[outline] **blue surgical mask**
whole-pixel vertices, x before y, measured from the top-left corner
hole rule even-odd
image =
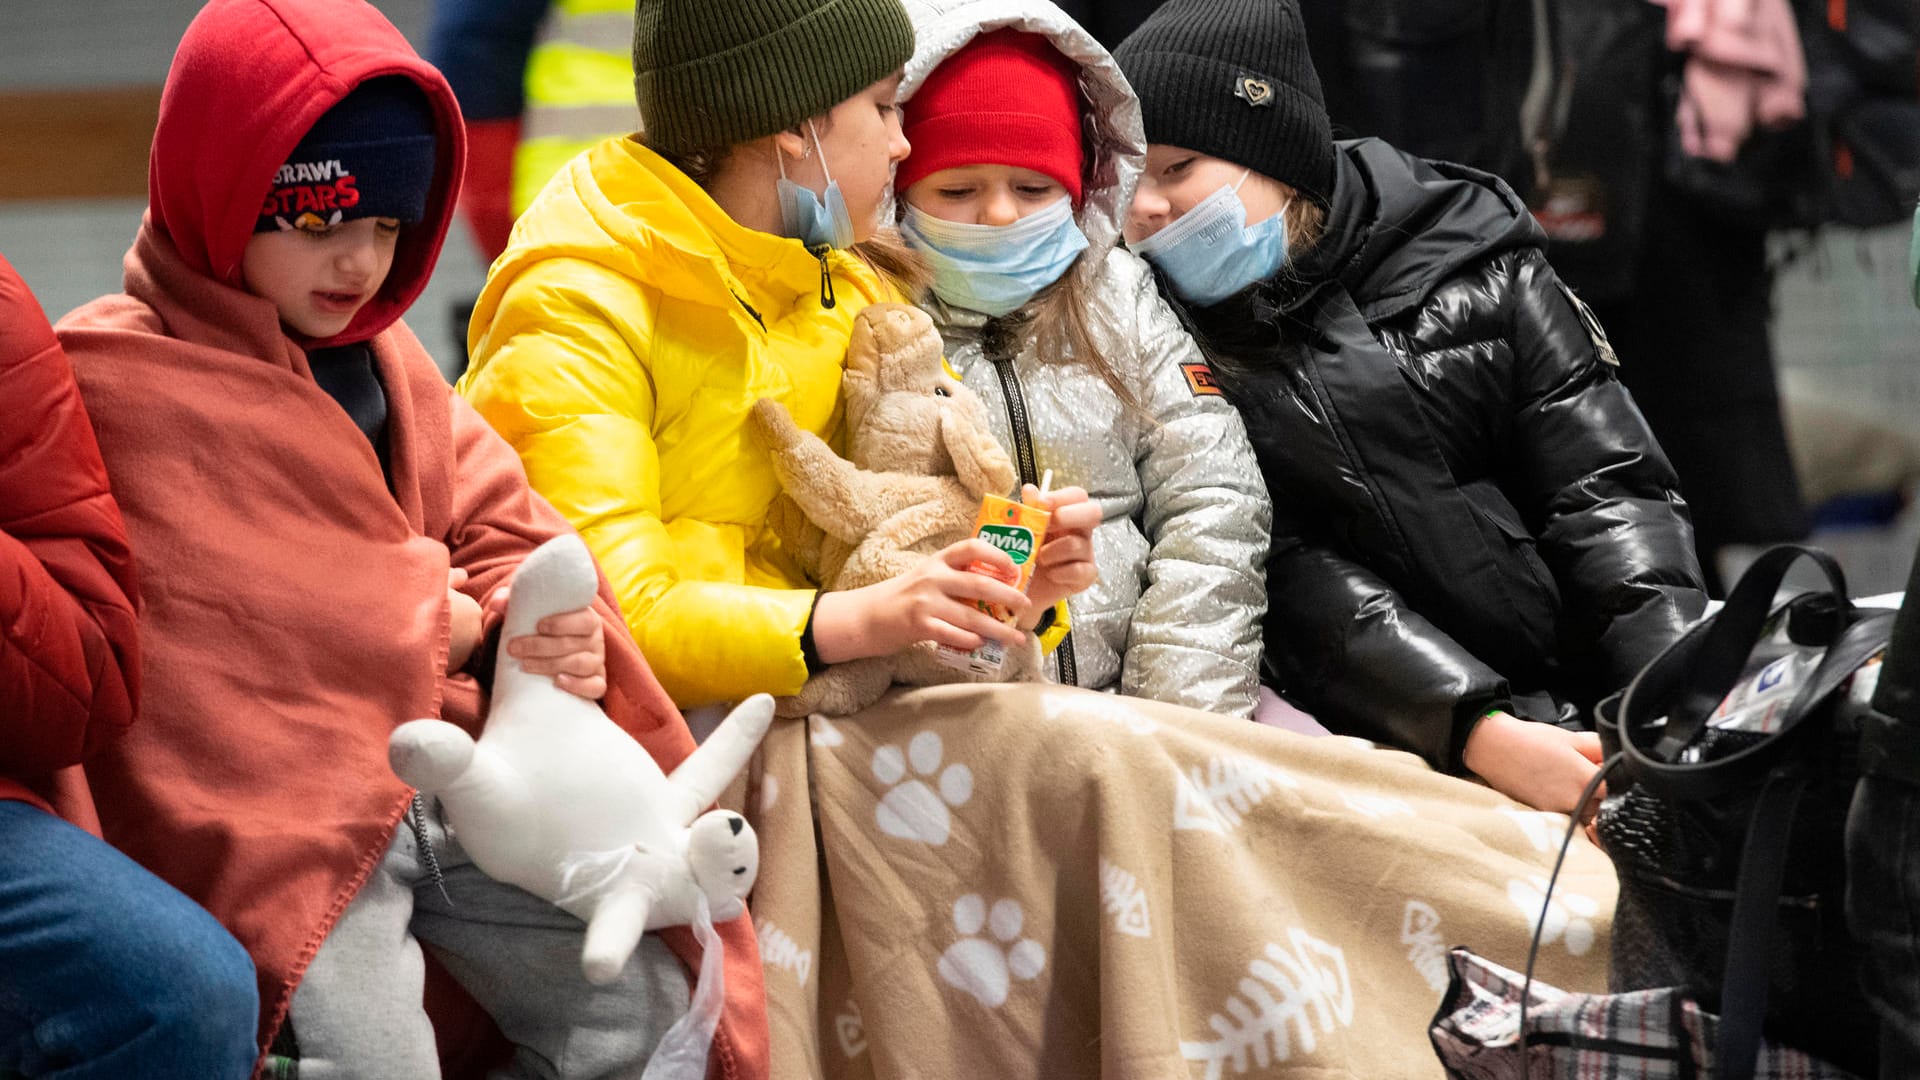
[[[909,206],[901,229],[910,243],[923,253],[934,272],[934,291],[947,305],[999,318],[1018,309],[1043,289],[1060,279],[1089,244],[1073,219],[1071,198],[1064,196],[1055,203],[1007,225],[980,225],[949,222]]]
[[[1132,250],[1166,273],[1173,290],[1182,300],[1201,306],[1213,305],[1279,272],[1288,258],[1288,239],[1284,222],[1285,203],[1273,216],[1250,228],[1246,224],[1246,208],[1236,193],[1248,174],[1244,173],[1238,183],[1221,188],[1154,235],[1129,245]]]
[[[786,177],[783,155],[775,148],[776,162],[780,170],[777,192],[782,218],[783,235],[802,241],[810,249],[826,246],[838,249],[849,248],[854,242],[854,229],[852,220],[839,185],[831,176],[826,156],[810,119],[808,125],[815,149],[820,153],[822,171],[828,181],[824,197]]]

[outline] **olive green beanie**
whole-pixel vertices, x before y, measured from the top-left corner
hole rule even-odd
[[[899,0],[639,0],[636,8],[633,49],[634,87],[647,142],[660,150],[682,153],[730,146],[782,131],[820,114],[902,67],[915,50],[912,24]]]

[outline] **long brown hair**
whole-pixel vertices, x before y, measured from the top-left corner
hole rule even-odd
[[[1060,279],[1040,292],[1025,308],[1030,316],[1017,340],[1016,353],[1030,342],[1042,363],[1082,362],[1098,375],[1129,410],[1145,413],[1138,397],[1122,379],[1107,358],[1102,335],[1095,330],[1092,315],[1095,281],[1099,276],[1105,253],[1090,258],[1091,252],[1083,253]],[[1111,343],[1118,333],[1111,329],[1103,336]]]
[[[1287,235],[1290,264],[1298,255],[1316,247],[1324,235],[1327,221],[1327,210],[1313,199],[1302,194],[1292,199],[1282,213],[1283,220]]]
[[[897,229],[891,226],[882,226],[867,240],[854,244],[850,251],[884,279],[898,295],[909,300],[921,297],[930,289],[933,275],[930,267],[918,251],[911,247]]]

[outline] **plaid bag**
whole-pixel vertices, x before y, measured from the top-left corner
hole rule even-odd
[[[1429,1035],[1450,1080],[1692,1080],[1714,1076],[1713,1054],[1718,1034],[1717,1018],[1674,989],[1660,989],[1617,994],[1575,994],[1532,982],[1522,1010],[1523,976],[1458,947],[1449,952],[1450,983]],[[1789,1048],[1763,1041],[1755,1067],[1755,1080],[1858,1080],[1857,1076]],[[1518,1046],[1523,1010],[1529,1035],[1524,1058]]]

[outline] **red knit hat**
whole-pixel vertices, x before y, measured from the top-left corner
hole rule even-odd
[[[904,107],[903,131],[913,148],[896,173],[896,189],[903,190],[929,174],[946,168],[982,164],[1006,165],[1040,172],[1063,184],[1076,207],[1082,199],[1083,141],[1077,67],[1039,34],[1005,29],[979,36],[939,64]]]

